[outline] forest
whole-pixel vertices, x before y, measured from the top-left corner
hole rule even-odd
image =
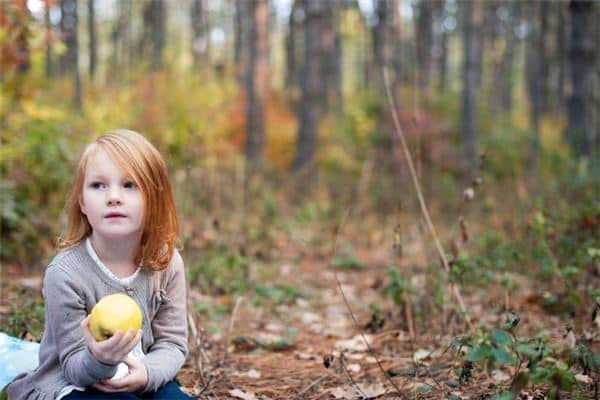
[[[119,127],[144,134],[166,158],[180,221],[180,241],[187,279],[188,354],[176,380],[186,393],[204,399],[599,399],[600,387],[600,2],[585,0],[1,0],[0,9],[0,333],[39,344],[44,332],[43,271],[57,252],[56,243],[67,227],[65,204],[83,146],[102,133]]]

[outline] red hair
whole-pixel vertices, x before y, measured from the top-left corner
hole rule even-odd
[[[177,245],[179,227],[176,209],[166,165],[158,150],[144,137],[139,133],[129,130],[121,129],[107,132],[88,145],[81,156],[67,204],[68,226],[66,237],[59,240],[58,247],[62,249],[77,245],[91,233],[92,229],[85,214],[81,211],[80,202],[87,165],[90,158],[100,149],[106,152],[113,161],[117,163],[124,173],[132,178],[143,194],[144,206],[143,230],[139,253],[134,261],[139,264],[157,271],[166,269]]]

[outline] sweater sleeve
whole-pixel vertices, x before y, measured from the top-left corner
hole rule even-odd
[[[187,316],[185,272],[181,255],[176,251],[169,266],[171,270],[167,272],[166,277],[167,281],[162,298],[161,303],[151,324],[154,341],[148,352],[142,361],[148,371],[148,381],[143,392],[155,391],[174,378],[184,362],[187,355]]]
[[[59,357],[60,367],[65,379],[75,386],[86,387],[102,379],[113,376],[117,369],[117,365],[107,365],[95,359],[87,347],[84,335],[80,327],[80,323],[87,315],[85,300],[81,294],[82,290],[74,279],[58,265],[50,265],[46,271],[44,282],[44,292],[46,312],[46,330],[51,337]]]

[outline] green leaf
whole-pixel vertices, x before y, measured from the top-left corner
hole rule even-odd
[[[511,343],[511,336],[506,332],[505,331],[496,329],[491,332],[490,337],[496,344],[501,345],[506,345]]]
[[[485,359],[488,358],[492,355],[490,346],[486,344],[483,344],[479,346],[472,349],[464,358],[465,360],[470,361],[477,362]]]
[[[361,261],[354,257],[337,257],[332,261],[332,265],[337,268],[349,270],[350,269],[360,269],[364,267],[364,263],[361,262]]]
[[[419,394],[424,394],[430,392],[433,388],[432,386],[427,384],[423,384],[423,385],[418,387],[416,391]]]
[[[508,353],[505,349],[501,348],[494,348],[491,352],[495,360],[499,363],[504,365],[505,364],[514,364],[517,358],[513,355]]]

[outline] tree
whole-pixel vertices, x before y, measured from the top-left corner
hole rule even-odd
[[[78,19],[78,2],[75,0],[61,0],[61,10],[62,14],[61,23],[62,34],[67,48],[66,52],[61,60],[61,71],[71,73],[74,79],[74,90],[73,101],[76,109],[82,111],[82,89],[81,78],[78,63],[79,50]]]
[[[89,77],[93,80],[95,75],[97,59],[97,51],[95,17],[95,0],[88,0],[88,24],[89,46]]]
[[[150,65],[152,70],[156,70],[162,68],[162,56],[165,45],[166,31],[166,12],[165,5],[163,0],[150,0],[145,6],[143,12],[143,18],[144,24],[142,37],[140,44],[141,53],[144,54],[149,51],[150,53]]]
[[[420,0],[416,8],[418,12],[416,23],[416,47],[418,79],[418,86],[420,91],[426,91],[429,85],[431,66],[431,54],[433,42],[433,13],[434,3],[430,0]]]
[[[323,83],[321,74],[322,70],[321,45],[321,21],[324,3],[320,0],[304,0],[302,3],[305,16],[304,25],[304,45],[305,51],[300,83],[301,89],[301,100],[298,108],[299,128],[296,146],[296,154],[292,168],[297,172],[313,169],[314,157],[316,149],[318,127],[322,113]]]
[[[575,155],[579,157],[587,157],[593,154],[593,148],[595,144],[592,122],[593,88],[595,48],[593,29],[594,25],[594,2],[585,0],[572,0],[569,4],[569,10],[571,19],[570,30],[570,44],[569,57],[572,92],[568,102],[568,116],[567,139]]]
[[[250,0],[248,4],[250,13],[248,45],[249,49],[249,58],[246,67],[245,83],[247,96],[247,108],[246,119],[247,123],[246,136],[246,155],[251,164],[256,165],[261,163],[264,150],[265,136],[264,120],[266,101],[269,89],[268,58],[269,47],[268,42],[268,17],[269,13],[267,0]]]
[[[481,0],[460,1],[463,13],[463,85],[462,126],[464,161],[466,175],[473,178],[476,173],[478,167],[479,135],[478,89],[480,82],[481,70],[482,48],[481,36],[483,20],[483,9]]]
[[[197,64],[201,61],[207,62],[210,42],[208,36],[209,31],[207,13],[205,7],[205,0],[192,0],[191,11],[192,48],[194,63]]]
[[[546,48],[543,40],[547,22],[547,2],[534,2],[529,4],[533,17],[530,22],[530,31],[527,44],[526,65],[525,71],[526,75],[527,91],[530,102],[531,142],[528,157],[528,173],[534,173],[537,168],[537,162],[540,150],[539,122],[547,94],[545,83],[548,71],[547,67]]]
[[[132,12],[132,0],[122,0],[117,3],[117,16],[115,24],[111,34],[111,41],[113,49],[111,66],[115,72],[119,70],[128,69],[132,62],[135,53],[132,38],[131,22]]]

